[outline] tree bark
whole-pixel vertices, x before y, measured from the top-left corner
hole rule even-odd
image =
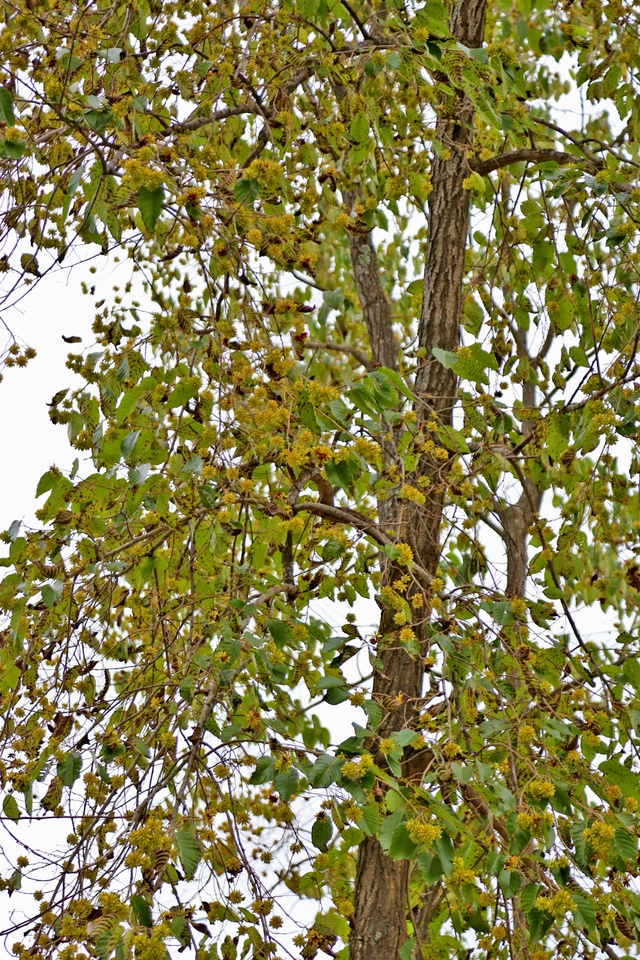
[[[456,90],[454,115],[438,117],[436,135],[444,152],[432,164],[432,191],[429,197],[429,228],[425,261],[423,302],[419,326],[419,346],[424,348],[425,361],[416,378],[416,410],[419,421],[426,422],[433,416],[441,421],[450,422],[456,394],[456,376],[433,359],[432,348],[455,350],[459,343],[463,272],[468,230],[469,193],[462,185],[469,173],[468,152],[473,138],[473,109],[466,95]],[[409,860],[394,861],[385,855],[376,839],[368,837],[360,844],[355,885],[353,928],[349,943],[350,960],[396,960],[407,935]],[[383,717],[378,732],[383,738],[407,725],[422,694],[424,672],[422,660],[391,644],[380,650],[374,671],[373,696],[383,707]],[[399,518],[399,538],[411,545],[415,559],[430,573],[436,573],[439,557],[439,535],[444,498],[443,465],[426,457],[419,471],[432,481],[428,503],[421,508],[413,504]],[[486,0],[461,0],[451,10],[450,27],[454,38],[468,47],[479,47],[483,41]],[[393,333],[383,311],[367,312],[368,295],[361,297],[369,334],[379,340],[371,344],[372,356],[390,366]],[[381,289],[364,276],[375,264],[375,256],[352,243],[352,260],[359,293],[358,276],[369,283],[368,291]],[[392,610],[382,611],[380,637],[391,635],[396,628]],[[421,640],[425,633],[425,618],[412,628]]]

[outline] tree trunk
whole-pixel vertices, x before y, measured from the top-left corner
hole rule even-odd
[[[423,303],[419,327],[419,345],[424,348],[425,361],[416,378],[416,411],[420,422],[427,422],[433,415],[441,421],[450,422],[456,391],[455,375],[433,359],[432,348],[455,350],[459,343],[463,272],[468,230],[469,194],[462,185],[469,172],[467,153],[473,137],[473,109],[463,92],[455,90],[455,108],[452,116],[439,116],[436,134],[444,154],[435,158],[432,167],[432,191],[429,197],[429,230],[425,262]],[[360,844],[355,887],[353,928],[350,940],[350,960],[396,960],[407,935],[409,860],[393,861],[384,854],[376,838],[366,838]],[[379,733],[382,738],[406,726],[422,693],[424,671],[421,659],[392,644],[380,650],[374,672],[373,695],[383,706],[384,711]],[[439,535],[444,497],[443,464],[426,457],[419,471],[431,480],[427,505],[403,511],[398,524],[399,539],[410,544],[416,560],[430,573],[435,573],[439,558]],[[462,0],[452,8],[450,27],[454,38],[468,47],[479,47],[483,41],[486,0]],[[375,328],[386,347],[393,342],[390,329],[380,330],[380,320],[384,312],[378,309],[373,319],[365,317],[370,334]],[[393,611],[383,610],[379,635],[384,638],[394,631]],[[426,611],[421,610],[421,622],[412,626],[419,639],[423,638]],[[365,272],[352,247],[354,275]],[[372,343],[372,356],[381,356],[380,344]],[[372,269],[373,261],[367,249],[366,270]]]

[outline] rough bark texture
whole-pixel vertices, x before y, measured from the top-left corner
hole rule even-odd
[[[445,159],[436,156],[432,169],[432,191],[429,198],[429,231],[426,254],[423,303],[419,327],[419,345],[425,348],[425,362],[416,379],[417,411],[419,419],[426,422],[433,413],[442,421],[449,421],[455,399],[456,377],[432,358],[433,346],[454,351],[459,342],[462,281],[468,228],[469,194],[461,185],[469,172],[467,152],[471,143],[473,110],[463,93],[456,91],[454,111],[438,118],[437,136],[445,151]],[[400,949],[407,937],[409,861],[393,861],[384,854],[375,838],[365,838],[359,849],[350,951],[350,960],[398,960]],[[422,695],[423,675],[422,659],[413,657],[400,647],[390,646],[380,651],[374,675],[373,695],[385,708],[379,732],[382,738],[407,725]],[[426,460],[421,469],[432,481],[432,496],[424,507],[413,507],[398,518],[399,538],[411,544],[415,558],[430,573],[436,572],[439,556],[439,537],[444,491],[441,464]],[[360,239],[351,246],[355,278],[370,336],[372,355],[387,366],[392,366],[389,345],[394,343],[390,323],[380,310],[379,279],[375,282],[367,271],[375,266],[375,256],[366,251]],[[483,41],[486,0],[462,0],[452,9],[450,25],[454,37],[468,47],[479,47]],[[389,635],[395,630],[392,611],[384,610],[381,618],[380,636]],[[377,306],[370,305],[373,293]],[[413,629],[420,636],[420,624]]]
[[[363,311],[363,316],[366,322],[374,366],[383,366],[393,369],[398,368],[398,347],[393,333],[391,319],[391,308],[381,284],[378,260],[370,235],[349,234],[349,240],[351,257],[355,284]]]

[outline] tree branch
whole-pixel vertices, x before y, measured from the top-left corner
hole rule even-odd
[[[363,234],[348,231],[348,235],[354,279],[369,337],[369,341],[374,365],[381,365],[394,370],[398,369],[398,348],[392,328],[391,307],[380,278],[381,272],[376,251],[370,233]],[[357,188],[345,192],[345,203],[351,213],[361,197],[361,188]]]
[[[395,546],[394,541],[383,532],[375,522],[363,516],[356,511],[349,508],[333,506],[316,501],[302,501],[292,507],[293,513],[306,512],[325,518],[331,519],[355,528],[368,536],[382,546]],[[411,565],[410,569],[423,584],[428,586],[434,577],[423,567],[414,561]]]
[[[376,367],[362,350],[356,347],[344,344],[337,344],[329,342],[324,342],[312,340],[307,340],[301,345],[305,348],[310,349],[326,349],[326,350],[346,353],[352,355],[363,366],[368,370],[372,370]]]
[[[524,148],[512,152],[496,156],[483,161],[475,161],[470,164],[471,169],[482,176],[516,163],[524,162],[529,163],[555,162],[561,165],[581,163],[581,158],[575,155],[549,148]],[[588,159],[589,165],[596,173],[602,166]]]
[[[246,102],[235,106],[222,108],[205,117],[201,117],[193,116],[184,122],[175,124],[167,128],[164,134],[169,134],[176,131],[180,132],[184,132],[196,130],[210,123],[214,123],[231,117],[246,114],[262,115],[262,111],[258,104]]]

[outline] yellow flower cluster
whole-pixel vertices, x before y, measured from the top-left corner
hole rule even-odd
[[[525,617],[527,612],[527,604],[525,600],[521,598],[514,598],[510,603],[510,610],[514,613],[516,617]]]
[[[516,819],[516,824],[518,828],[529,832],[532,837],[537,837],[544,838],[547,828],[552,826],[554,821],[553,815],[549,812],[537,812],[525,812],[519,813]]]
[[[390,609],[400,610],[404,608],[404,601],[390,586],[386,585],[380,589],[380,598],[383,602],[385,606],[392,608]]]
[[[411,840],[415,843],[428,849],[442,836],[442,829],[436,824],[424,822],[417,818],[412,818],[407,821],[406,826],[407,832]]]
[[[124,162],[124,170],[122,180],[123,185],[130,189],[134,190],[144,187],[153,192],[161,187],[164,182],[164,175],[158,170],[154,169],[147,164],[136,158],[132,158]]]
[[[611,851],[611,847],[615,834],[615,826],[597,820],[596,822],[586,827],[583,833],[583,839],[593,847],[594,851],[604,856],[608,855]]]
[[[560,921],[568,914],[573,912],[574,908],[574,902],[568,890],[564,889],[559,889],[553,896],[543,895],[539,896],[535,902],[535,907],[552,915],[556,921]]]
[[[136,935],[133,940],[135,955],[138,960],[165,960],[167,953],[167,949],[164,942],[162,927],[155,928],[151,935],[145,934]],[[169,927],[166,932],[168,936],[172,933]]]
[[[336,387],[313,380],[305,383],[311,402],[316,403],[326,403],[339,398],[340,392]],[[358,448],[359,438],[355,443],[356,450]]]
[[[275,161],[265,158],[258,158],[249,165],[244,172],[245,178],[255,180],[269,189],[277,189],[281,183],[282,171],[280,165]]]
[[[381,455],[379,446],[377,443],[363,437],[359,437],[355,439],[354,447],[355,451],[369,463],[376,465],[375,464],[379,463]]]
[[[425,494],[423,493],[415,487],[409,484],[405,484],[401,487],[400,494],[401,498],[411,501],[419,505],[424,505],[426,502]]]
[[[3,133],[3,136],[6,141],[13,143],[18,143],[23,139],[23,134],[16,126],[12,126],[6,128]]]
[[[551,781],[542,779],[534,779],[529,783],[527,788],[528,792],[534,799],[539,800],[551,799],[555,793],[555,788]]]
[[[450,879],[452,884],[456,885],[466,883],[473,883],[475,879],[475,874],[473,870],[466,866],[462,857],[453,857],[453,868]]]
[[[523,724],[518,728],[517,735],[518,741],[523,744],[531,743],[536,739],[536,733],[535,728],[530,724]]]
[[[413,553],[409,545],[404,543],[396,544],[396,547],[398,552],[397,561],[400,565],[407,566],[411,565],[413,561]]]
[[[341,771],[343,776],[349,779],[356,780],[360,780],[364,778],[374,763],[373,757],[369,754],[365,754],[357,760],[347,761],[343,766]]]

